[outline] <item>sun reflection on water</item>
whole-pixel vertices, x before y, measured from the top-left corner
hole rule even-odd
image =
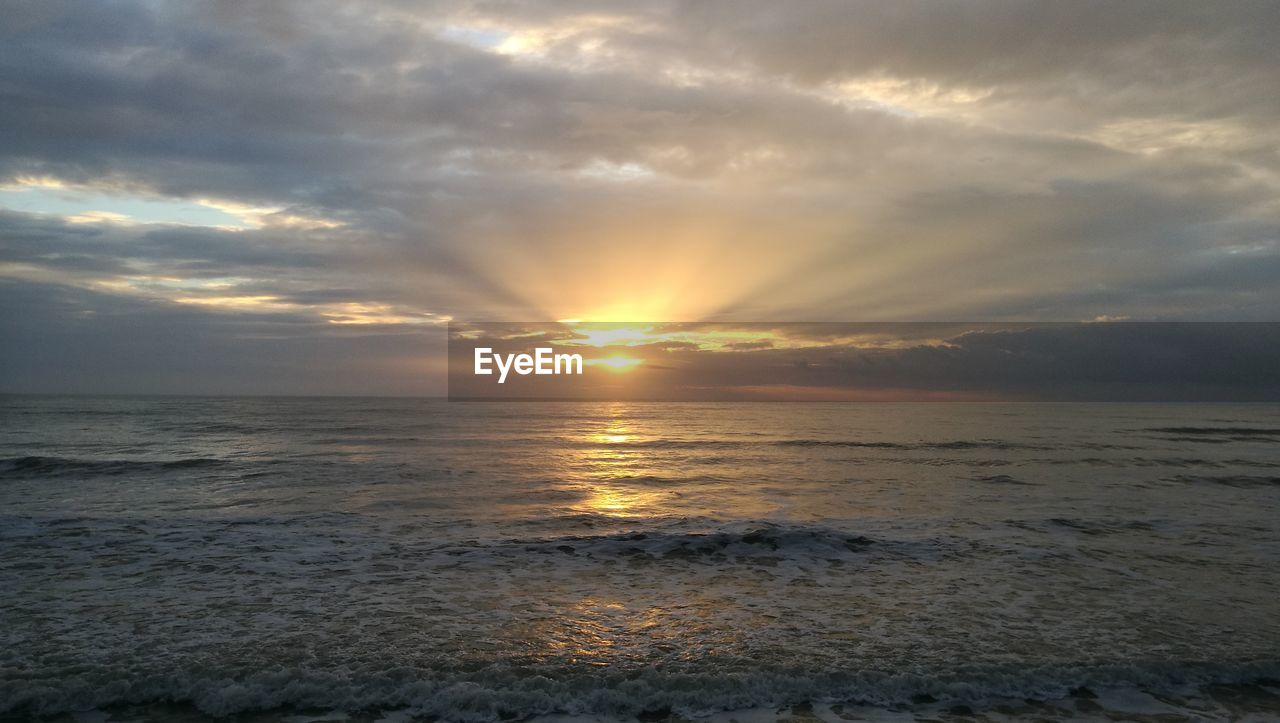
[[[616,402],[606,408],[603,428],[586,431],[578,437],[584,444],[573,460],[574,466],[584,472],[583,486],[588,495],[575,509],[579,511],[619,518],[638,517],[653,513],[653,508],[668,494],[636,487],[634,481],[654,474],[649,457],[651,451],[634,446],[645,439],[630,418],[629,406]]]
[[[636,439],[635,435],[621,432],[612,432],[607,432],[589,435],[586,439],[606,444],[624,444],[632,441]]]

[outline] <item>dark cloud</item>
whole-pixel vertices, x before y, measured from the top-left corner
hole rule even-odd
[[[0,301],[6,313],[0,317],[0,377],[7,392],[222,394],[387,394],[438,395],[444,393],[443,334],[397,326],[344,327],[318,323],[308,314],[215,312],[64,287],[0,280]]]

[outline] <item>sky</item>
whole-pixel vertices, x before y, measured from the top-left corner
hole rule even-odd
[[[1280,322],[1280,4],[1273,2],[950,0],[755,2],[217,2],[0,0],[0,360],[0,391],[101,393],[440,394],[445,390],[445,329],[449,321],[1229,321]]]

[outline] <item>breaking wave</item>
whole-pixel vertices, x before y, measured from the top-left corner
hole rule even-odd
[[[771,558],[787,557],[796,559],[841,557],[863,551],[876,544],[876,540],[860,535],[852,535],[829,527],[788,524],[784,525],[765,523],[734,523],[717,530],[703,533],[640,532],[587,536],[567,536],[547,540],[511,541],[487,549],[504,552],[560,553],[577,556],[605,558],[645,557],[652,559],[716,561],[725,558],[745,559],[766,557]],[[468,547],[461,552],[477,549]]]

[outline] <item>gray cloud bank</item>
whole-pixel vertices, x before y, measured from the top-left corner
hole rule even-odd
[[[345,393],[442,393],[443,320],[635,316],[637,320],[1133,319],[1261,321],[1280,320],[1280,93],[1280,6],[1273,2],[846,2],[760,3],[724,2],[158,3],[152,2],[3,2],[0,62],[0,390]],[[237,224],[158,222],[130,214],[140,201],[222,208]],[[6,202],[35,195],[88,204],[79,215]]]
[[[449,391],[451,399],[567,399],[701,401],[764,400],[768,401],[841,400],[886,401],[1019,401],[1280,402],[1280,323],[1242,322],[990,323],[760,323],[676,324],[649,327],[650,341],[622,339],[600,347],[582,341],[615,330],[617,325],[588,326],[481,324],[450,326]],[[483,346],[505,357],[543,347],[558,353],[582,352],[587,362],[586,375],[508,375],[504,382],[474,373],[475,348]],[[623,374],[592,368],[591,360],[620,356],[643,361]],[[723,343],[734,337],[742,343]]]

